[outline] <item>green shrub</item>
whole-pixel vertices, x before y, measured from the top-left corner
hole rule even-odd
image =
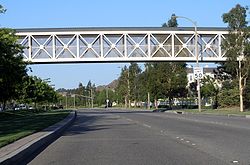
[[[220,107],[232,107],[239,106],[239,91],[237,87],[235,87],[231,89],[225,89],[221,90],[221,91],[218,96],[218,102]]]

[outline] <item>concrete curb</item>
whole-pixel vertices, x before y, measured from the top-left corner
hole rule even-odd
[[[0,165],[5,165],[18,164],[16,163],[21,162],[24,160],[28,159],[31,154],[32,154],[47,144],[51,143],[54,140],[59,137],[64,130],[73,123],[77,115],[76,111],[72,111],[65,119],[45,129],[44,130],[31,135],[23,138],[0,149]]]
[[[246,115],[234,114],[229,114],[225,115],[227,114],[223,115],[225,114],[219,114],[207,113],[204,113],[200,114],[197,115],[208,115],[220,116],[235,117],[246,118],[250,119],[250,115]],[[189,112],[179,111],[164,111],[167,113],[182,114],[189,114],[196,115],[198,114],[196,113]]]

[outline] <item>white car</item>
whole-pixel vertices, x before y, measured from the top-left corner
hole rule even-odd
[[[20,104],[18,105],[13,109],[16,110],[23,110],[27,109],[27,106],[24,104]]]

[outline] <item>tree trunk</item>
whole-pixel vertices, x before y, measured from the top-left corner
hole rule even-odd
[[[218,94],[216,94],[215,98],[215,102],[214,105],[215,103],[214,108],[217,109],[218,107]]]
[[[155,108],[158,109],[158,106],[157,99],[154,100]]]
[[[125,108],[127,108],[127,96],[125,96]]]
[[[148,101],[147,108],[150,109],[150,93],[148,91]]]
[[[239,85],[240,99],[240,112],[244,112],[244,108],[243,97],[243,89],[242,82],[242,78],[240,75],[239,81]]]
[[[244,112],[244,108],[243,97],[243,90],[244,88],[242,82],[243,81],[242,74],[241,62],[239,59],[239,87],[240,101],[240,112]]]

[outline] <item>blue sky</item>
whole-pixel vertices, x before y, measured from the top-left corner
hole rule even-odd
[[[58,0],[20,0],[16,1],[12,0],[2,0],[0,3],[2,5],[7,9],[6,13],[0,16],[0,27],[19,28],[41,28],[78,27],[158,27],[169,19],[172,13],[182,16],[188,17],[197,22],[198,26],[205,27],[226,27],[221,18],[222,14],[227,12],[237,4],[241,4],[243,6],[250,6],[250,0],[209,0],[205,1],[201,0],[128,0],[124,1],[110,0],[72,0],[68,1]],[[79,64],[35,65],[31,66],[33,71],[31,74],[36,75],[44,79],[51,78],[51,84],[54,84],[56,88],[76,88],[81,81],[85,86],[89,80],[90,80],[97,85],[102,85],[107,84],[119,76],[120,71],[120,67],[126,64],[116,64]],[[179,26],[192,26],[189,22],[180,19],[178,22]]]

